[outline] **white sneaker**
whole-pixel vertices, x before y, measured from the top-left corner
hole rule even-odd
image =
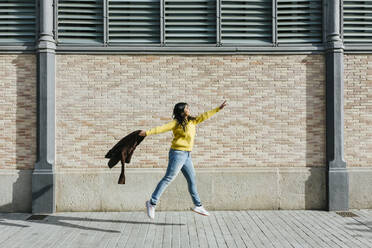
[[[205,210],[203,206],[196,206],[192,208],[191,209],[191,210],[197,213],[205,216],[209,216],[210,215],[207,210]]]
[[[150,203],[150,201],[146,201],[147,214],[149,218],[154,219],[155,217],[155,206]]]

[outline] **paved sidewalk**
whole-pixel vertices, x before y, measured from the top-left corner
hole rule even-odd
[[[42,220],[26,220],[32,215],[23,213],[0,214],[0,248],[22,247],[31,248],[77,247],[81,248],[112,247],[202,247],[313,247],[319,248],[342,247],[348,248],[367,247],[372,247],[372,210],[350,210],[358,216],[350,217],[344,217],[334,212],[320,211],[210,211],[211,215],[207,217],[195,213],[191,211],[156,211],[155,220],[149,220],[145,212],[74,212],[58,213],[48,216]]]

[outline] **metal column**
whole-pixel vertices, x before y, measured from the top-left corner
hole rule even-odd
[[[327,177],[328,211],[348,210],[349,206],[349,181],[348,174],[344,157],[344,84],[344,67],[343,60],[344,48],[340,33],[341,33],[341,0],[327,0],[326,11],[327,20],[326,21],[326,39],[327,43],[326,58],[326,152],[328,173]]]
[[[39,38],[37,46],[37,104],[38,108],[37,119],[37,161],[34,167],[32,178],[32,213],[53,213],[56,211],[55,196],[55,176],[54,172],[55,154],[55,52],[56,46],[53,35],[53,0],[40,0],[39,17]]]

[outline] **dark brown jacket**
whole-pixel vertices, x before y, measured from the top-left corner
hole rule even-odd
[[[123,138],[112,148],[111,148],[105,156],[105,158],[109,158],[108,165],[110,169],[116,165],[120,160],[122,165],[121,169],[121,173],[118,182],[118,184],[125,184],[125,163],[130,163],[131,158],[134,151],[137,145],[138,145],[142,142],[145,137],[146,136],[140,136],[139,134],[141,130],[136,130]]]

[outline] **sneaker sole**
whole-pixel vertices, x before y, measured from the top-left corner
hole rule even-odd
[[[151,217],[148,213],[148,207],[147,203],[152,204],[150,203],[149,203],[147,200],[145,204],[146,210],[146,212],[147,216],[151,219],[155,219]]]
[[[190,208],[193,212],[197,213],[204,216],[210,216],[196,211],[194,209]]]

